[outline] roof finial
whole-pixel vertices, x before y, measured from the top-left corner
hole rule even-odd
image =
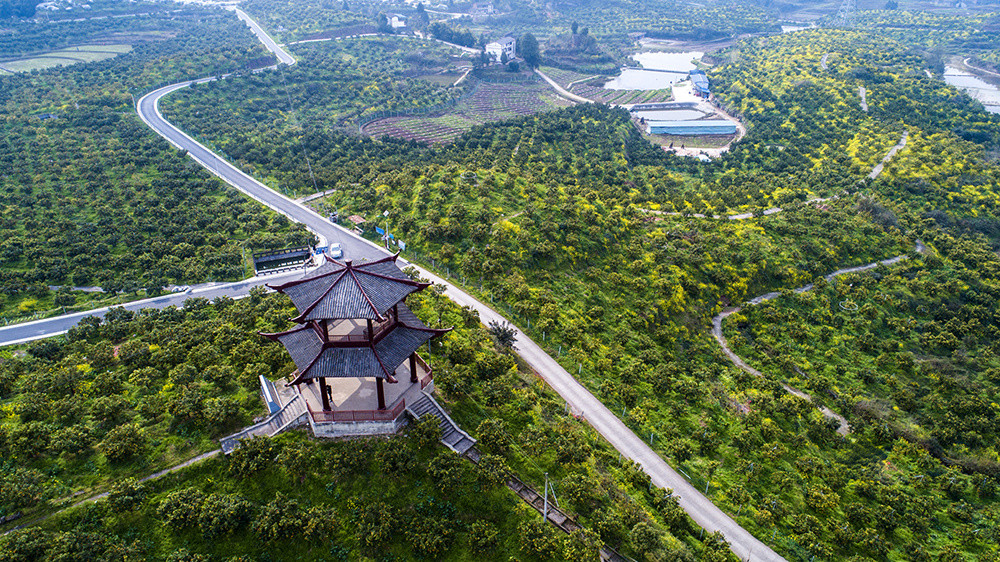
[[[353,260],[349,259],[348,259],[344,261],[346,267],[350,269],[352,266]]]

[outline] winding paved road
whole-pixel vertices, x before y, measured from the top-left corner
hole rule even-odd
[[[517,330],[519,353],[526,363],[623,455],[639,464],[657,486],[673,489],[679,498],[680,504],[696,523],[710,532],[720,531],[729,542],[732,550],[740,559],[767,562],[785,560],[742,527],[690,484],[571,375],[525,334]],[[373,259],[387,255],[385,250],[326,220],[310,209],[273,191],[224,160],[164,119],[156,105],[163,96],[196,82],[206,82],[211,78],[165,86],[139,99],[137,110],[145,123],[179,149],[186,150],[189,155],[211,172],[245,194],[307,227],[326,241],[341,241],[346,255],[356,259]],[[489,307],[431,272],[417,267],[421,275],[447,288],[445,293],[460,305],[474,307],[485,324],[491,321],[508,322],[505,318]],[[38,338],[63,332],[88,313],[32,322]],[[222,289],[230,294],[249,291],[248,287],[236,287],[241,284],[254,285],[277,280],[277,276],[243,281]],[[284,51],[252,22],[251,27],[280,60],[285,60],[280,53]],[[177,295],[130,304],[135,307],[176,304]],[[193,296],[211,296],[208,289]],[[244,12],[240,19],[250,20]]]

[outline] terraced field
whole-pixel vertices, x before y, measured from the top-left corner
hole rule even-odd
[[[545,84],[495,84],[481,83],[473,94],[445,113],[431,116],[417,116],[395,117],[373,121],[364,127],[364,132],[373,137],[387,136],[438,144],[450,142],[466,131],[479,124],[532,114],[570,105],[570,103],[557,96]]]
[[[673,91],[669,88],[658,90],[621,90],[605,89],[600,86],[590,84],[588,79],[597,77],[572,71],[550,67],[545,67],[541,70],[553,80],[574,94],[602,103],[623,105],[641,103],[671,101]]]
[[[125,44],[117,44],[113,45],[85,45],[54,51],[14,60],[0,62],[0,68],[10,73],[26,72],[59,66],[65,66],[85,62],[93,62],[108,59],[130,51],[132,46]]]
[[[640,103],[661,102],[670,101],[672,97],[672,88],[653,90],[623,90],[607,89],[584,82],[576,84],[569,89],[573,93],[601,103],[624,105]]]

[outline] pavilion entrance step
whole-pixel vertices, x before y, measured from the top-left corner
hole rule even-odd
[[[239,446],[239,441],[258,435],[272,436],[307,422],[308,413],[304,398],[296,394],[279,410],[260,422],[229,436],[220,439],[220,445],[224,453],[228,455]]]
[[[412,404],[408,404],[406,409],[412,417],[418,419],[428,415],[437,417],[442,433],[441,442],[458,454],[463,455],[476,444],[476,440],[460,429],[457,425],[431,395],[422,390],[420,397]]]

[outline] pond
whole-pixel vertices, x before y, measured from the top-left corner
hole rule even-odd
[[[604,88],[620,90],[651,90],[668,88],[674,83],[687,79],[687,73],[697,67],[692,61],[696,59],[700,59],[705,53],[694,51],[684,52],[645,52],[633,54],[632,58],[641,64],[641,68],[623,68],[620,75],[604,84]]]
[[[685,73],[696,68],[692,60],[700,60],[705,53],[696,51],[689,51],[687,52],[645,52],[633,54],[631,58],[635,60],[645,69],[672,71]]]
[[[808,29],[811,29],[816,27],[815,23],[811,23],[808,25],[781,25],[781,33],[791,33]]]
[[[604,88],[620,90],[649,90],[664,89],[670,87],[673,83],[687,79],[687,74],[662,72],[653,70],[645,70],[629,68],[624,68],[618,77],[613,78],[604,84]]]
[[[973,98],[983,103],[986,110],[992,113],[1000,114],[1000,88],[964,71],[955,67],[947,66],[944,75],[945,82],[949,84],[965,91]]]

